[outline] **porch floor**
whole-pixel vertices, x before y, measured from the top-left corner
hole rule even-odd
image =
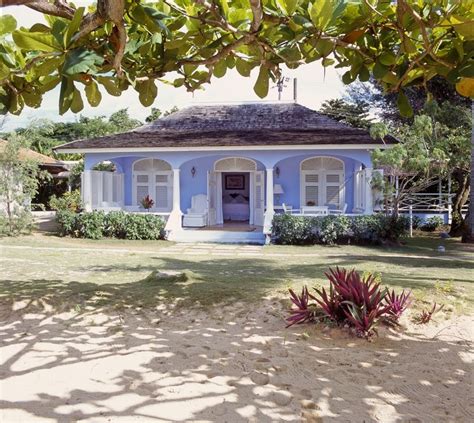
[[[195,228],[202,231],[219,231],[240,232],[263,232],[263,227],[261,226],[250,225],[248,222],[229,222],[231,221],[218,225],[208,226],[200,228]]]

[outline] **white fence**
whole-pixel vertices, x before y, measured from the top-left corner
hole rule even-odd
[[[455,194],[447,193],[417,193],[404,198],[399,205],[399,212],[404,213],[409,213],[411,205],[412,213],[429,213],[448,214],[448,223],[451,223],[452,213],[452,200]],[[467,213],[468,207],[467,203],[462,210],[463,213]]]

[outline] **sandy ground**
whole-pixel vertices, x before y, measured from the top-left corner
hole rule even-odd
[[[446,320],[440,314],[437,322],[424,326],[407,325],[403,332],[384,329],[372,343],[354,338],[339,329],[308,325],[284,329],[282,305],[277,301],[269,300],[251,308],[244,304],[214,309],[208,313],[186,310],[169,313],[157,310],[138,314],[111,315],[94,313],[24,314],[20,304],[0,320],[0,422],[131,422],[192,421],[232,422],[236,421],[381,422],[474,422],[472,375],[474,327],[472,317],[464,316]]]

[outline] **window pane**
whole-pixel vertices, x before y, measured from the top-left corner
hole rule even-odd
[[[339,187],[337,186],[327,186],[326,189],[326,204],[339,205]]]
[[[168,175],[155,175],[155,182],[158,183],[167,183],[168,181]]]
[[[141,200],[149,194],[148,191],[148,186],[137,186],[137,203],[140,204]]]
[[[327,182],[330,183],[339,183],[340,181],[340,175],[338,174],[327,174],[326,177]]]
[[[155,189],[155,207],[162,208],[168,208],[168,187],[166,186],[156,186]]]
[[[137,175],[137,182],[140,183],[148,183],[148,175]]]
[[[308,202],[314,202],[314,205],[318,205],[318,196],[319,190],[318,186],[306,186],[305,189],[305,196],[306,204],[304,205],[308,205]]]
[[[305,182],[308,183],[318,183],[319,179],[319,175],[317,174],[306,174],[305,177]]]

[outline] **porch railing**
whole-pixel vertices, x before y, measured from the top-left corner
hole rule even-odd
[[[437,213],[441,214],[448,213],[448,223],[451,223],[452,207],[452,201],[455,195],[451,193],[416,193],[418,194],[413,194],[402,199],[399,204],[399,212],[404,213],[409,213],[411,206],[412,213]],[[463,214],[467,213],[468,207],[468,203],[466,203],[462,210]],[[383,210],[384,208],[385,204],[381,204]],[[391,209],[387,210],[391,212]]]

